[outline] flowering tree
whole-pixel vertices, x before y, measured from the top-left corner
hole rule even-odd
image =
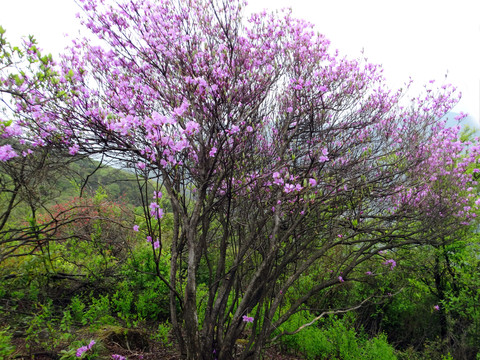
[[[237,339],[247,336],[240,358],[258,358],[277,328],[293,314],[303,308],[310,297],[369,275],[357,271],[358,265],[375,258],[393,268],[385,254],[403,246],[431,242],[472,219],[475,200],[467,184],[472,180],[465,170],[478,154],[478,146],[465,147],[457,139],[458,129],[446,129],[438,120],[457,102],[451,87],[428,89],[420,96],[406,102],[403,90],[392,92],[385,87],[380,68],[363,61],[349,60],[329,50],[329,42],[303,21],[292,18],[289,12],[255,14],[244,21],[241,1],[212,0],[182,1],[119,1],[110,6],[101,0],[82,0],[84,24],[99,38],[102,47],[85,40],[76,40],[59,65],[42,63],[50,73],[41,86],[32,86],[35,79],[23,72],[18,82],[6,77],[3,85],[18,98],[17,107],[25,141],[35,147],[52,144],[75,154],[101,154],[121,161],[134,169],[141,178],[157,180],[154,199],[145,199],[145,222],[135,227],[151,244],[156,258],[170,255],[170,278],[162,278],[170,289],[171,321],[182,352],[189,359],[231,358]],[[167,239],[161,231],[166,199],[173,217],[173,230]],[[316,278],[313,286],[297,294],[297,285],[304,274],[314,273]],[[207,273],[205,282],[199,283],[199,269]],[[151,182],[146,182],[139,190],[145,191]],[[32,51],[32,61],[40,61]],[[199,289],[206,295],[198,299]]]

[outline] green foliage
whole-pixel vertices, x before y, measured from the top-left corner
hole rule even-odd
[[[90,324],[93,329],[97,329],[101,326],[106,325],[112,325],[117,324],[115,320],[110,314],[111,312],[109,296],[107,295],[101,295],[97,298],[91,296],[91,304],[89,308],[85,313],[84,318],[84,322]]]
[[[69,308],[70,308],[72,315],[71,314],[72,319],[78,323],[84,324],[84,318],[83,314],[84,314],[85,305],[82,301],[78,296],[75,296],[71,301]]]
[[[15,351],[15,347],[11,344],[12,335],[13,334],[9,333],[9,328],[5,329],[7,330],[1,330],[0,333],[0,359],[7,359]]]
[[[160,323],[156,332],[152,334],[151,338],[157,342],[161,344],[166,347],[171,347],[172,345],[171,341],[169,340],[169,336],[172,330],[171,326],[169,322],[163,322],[165,323]]]
[[[29,326],[26,331],[26,346],[29,347],[39,346],[45,349],[53,349],[58,343],[57,324],[57,320],[54,316],[53,311],[53,307],[51,302],[47,302],[46,304],[37,304],[37,313],[29,321]]]
[[[348,316],[341,318],[332,316],[321,322],[321,326],[310,326],[305,328],[293,335],[285,335],[281,338],[281,342],[287,349],[297,349],[308,359],[313,359],[346,360],[350,359],[373,360],[391,360],[396,359],[395,353],[393,347],[388,343],[384,334],[369,340],[363,335],[356,332],[353,326],[352,317]],[[309,322],[310,315],[303,313],[297,313],[290,318],[279,330],[286,332],[293,332],[303,325]]]
[[[124,280],[118,284],[118,289],[112,299],[119,316],[125,320],[129,319],[167,320],[169,315],[169,301],[168,299],[169,289],[156,275],[157,270],[149,244],[140,244],[134,251],[134,252],[122,269],[121,274]],[[158,262],[158,271],[164,278],[168,278],[169,269],[168,260],[168,255],[164,255]]]

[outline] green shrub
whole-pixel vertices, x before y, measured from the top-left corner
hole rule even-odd
[[[313,325],[305,328],[293,335],[286,335],[281,338],[281,342],[285,349],[297,349],[304,355],[306,359],[335,360],[348,360],[352,359],[363,360],[391,360],[396,359],[395,353],[393,347],[389,345],[384,334],[369,340],[362,334],[358,334],[353,326],[353,316],[347,315],[341,318],[334,316],[321,320],[317,326]],[[311,317],[307,312],[294,314],[279,330],[286,332],[292,332],[299,328],[300,326],[309,322]]]
[[[110,301],[108,295],[101,295],[97,298],[92,298],[92,302],[89,308],[85,314],[84,318],[86,318],[88,323],[95,328],[105,325],[113,325],[116,323],[115,319],[111,315]]]
[[[53,314],[53,307],[51,302],[44,304],[37,304],[37,314],[32,317],[29,322],[29,326],[26,331],[26,347],[40,346],[41,348],[49,350],[54,348],[58,344],[57,329],[57,322]]]
[[[10,330],[8,328],[5,330],[0,331],[0,359],[6,359],[15,351],[15,347],[11,344],[11,340],[12,336],[8,331]]]
[[[169,339],[169,336],[172,329],[170,323],[168,322],[164,322],[166,323],[160,323],[156,332],[150,337],[155,341],[167,347],[173,346]]]
[[[127,319],[146,319],[154,321],[163,321],[169,319],[169,289],[156,274],[156,267],[151,249],[148,245],[142,244],[134,248],[134,255],[122,266],[121,275],[125,280],[119,283],[115,293],[112,298],[115,310],[120,318]],[[168,255],[163,255],[158,264],[160,274],[166,279],[169,275],[169,262]]]

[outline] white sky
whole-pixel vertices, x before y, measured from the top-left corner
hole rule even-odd
[[[419,88],[433,78],[442,84],[448,71],[448,78],[446,82],[455,84],[463,94],[462,100],[453,111],[466,111],[479,122],[480,115],[480,2],[476,0],[343,0],[251,0],[247,11],[259,11],[263,9],[277,9],[285,7],[291,7],[295,16],[303,18],[315,24],[317,30],[331,40],[331,47],[352,58],[357,58],[361,56],[360,52],[363,48],[369,61],[383,65],[385,75],[391,87],[400,87],[411,76]],[[7,39],[16,44],[21,35],[34,34],[44,52],[59,53],[70,41],[64,37],[65,32],[74,37],[80,29],[75,14],[79,10],[73,0],[0,0],[0,23],[7,31]]]

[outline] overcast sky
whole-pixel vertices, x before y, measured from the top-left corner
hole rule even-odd
[[[251,0],[249,6],[250,11],[291,7],[295,16],[303,18],[315,24],[317,30],[331,40],[331,47],[352,58],[360,58],[362,48],[369,61],[383,65],[385,76],[392,87],[400,87],[411,76],[419,86],[433,79],[443,82],[448,72],[447,82],[455,85],[463,92],[463,99],[454,110],[467,112],[478,122],[480,113],[480,2],[475,0],[389,0]],[[64,37],[65,32],[73,37],[81,29],[75,16],[78,9],[73,0],[0,0],[0,23],[7,31],[7,38],[15,44],[22,35],[34,34],[44,52],[59,53],[70,41]]]

